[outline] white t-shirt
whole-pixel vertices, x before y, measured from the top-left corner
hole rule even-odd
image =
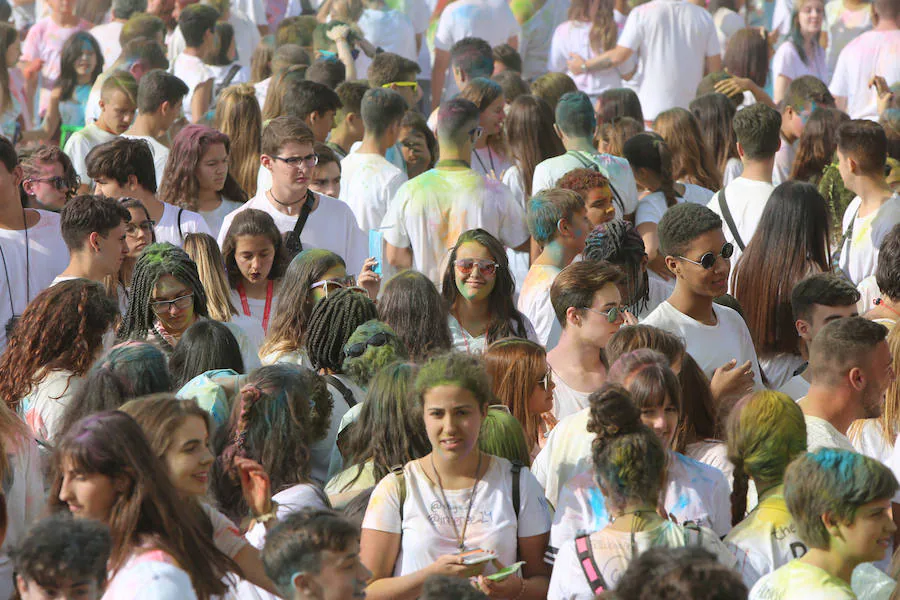
[[[124,565],[111,576],[101,600],[118,600],[125,598],[144,600],[193,600],[197,598],[188,573],[178,567],[173,557],[160,550],[153,550],[132,555]]]
[[[766,377],[769,389],[778,390],[785,386],[795,377],[795,373],[807,363],[801,356],[790,353],[779,353],[777,354],[760,357],[760,364],[762,371]]]
[[[772,185],[776,186],[790,179],[790,174],[796,153],[798,141],[791,143],[786,140],[782,134],[781,139],[781,145],[779,149],[776,153],[773,168]]]
[[[104,66],[108,68],[117,60],[122,50],[121,45],[119,40],[121,32],[124,26],[124,22],[110,21],[110,22],[93,27],[90,31],[99,44],[102,52]]]
[[[301,236],[301,241],[304,249],[321,248],[334,252],[344,259],[349,270],[361,267],[368,255],[368,242],[366,237],[358,227],[352,211],[347,205],[335,199],[316,193],[319,205],[309,215]],[[290,216],[278,211],[267,198],[267,190],[260,189],[257,195],[225,217],[217,239],[220,247],[235,215],[240,212],[249,208],[261,210],[271,215],[282,234],[292,231],[299,216]]]
[[[878,75],[884,77],[889,86],[900,81],[900,29],[891,31],[869,31],[861,34],[847,45],[838,58],[829,88],[834,96],[847,98],[847,111],[852,119],[866,118],[873,120],[877,120],[877,93],[867,85],[873,76]]]
[[[825,50],[819,45],[815,44],[815,50],[812,56],[807,55],[807,61],[803,62],[793,42],[787,41],[780,45],[773,58],[772,73],[773,80],[779,76],[783,76],[791,80],[804,76],[811,75],[824,82],[828,81],[828,73],[825,54]]]
[[[95,123],[90,123],[80,130],[73,133],[66,141],[64,151],[70,158],[82,184],[92,186],[94,182],[87,176],[86,158],[90,151],[95,147],[116,138],[115,134],[109,133],[101,129]]]
[[[266,100],[270,84],[271,84],[273,77],[270,77],[254,84],[255,94],[261,111],[265,105]]]
[[[544,489],[546,498],[553,506],[557,505],[561,488],[571,477],[577,473],[584,460],[590,460],[591,452],[591,445],[594,436],[586,430],[590,415],[588,408],[584,408],[560,420],[550,432],[545,444],[532,463],[531,467],[535,476]],[[554,377],[557,387],[559,387],[559,377]]]
[[[239,293],[235,289],[230,289],[230,299],[240,315],[251,321],[261,329],[265,313],[266,298],[261,298],[260,299],[247,297],[247,304],[250,312],[249,316],[245,314]],[[270,306],[269,324],[274,318],[278,300],[278,287],[276,284]]]
[[[278,505],[276,509],[276,519],[282,522],[288,515],[306,508],[329,509],[325,501],[326,497],[322,491],[318,489],[315,484],[306,483],[292,486],[274,495],[271,499]],[[246,541],[258,550],[262,550],[265,542],[266,534],[265,524],[257,523],[245,535]]]
[[[722,51],[722,55],[724,55],[728,40],[738,31],[748,26],[742,15],[728,8],[721,7],[713,14],[713,18],[717,31],[717,35]]]
[[[889,441],[885,438],[880,419],[876,418],[862,419],[852,424],[849,432],[849,438],[856,451],[879,461],[886,465],[890,464],[896,439]]]
[[[829,73],[829,77],[833,75],[839,55],[848,44],[865,32],[872,28],[872,12],[870,6],[864,5],[858,10],[849,10],[844,4],[843,0],[831,0],[825,4],[825,28],[828,34],[828,46],[826,50],[826,60]]]
[[[520,10],[526,11],[531,10],[532,6],[510,6],[521,23],[521,35],[519,39],[518,51],[523,61],[522,76],[525,81],[530,81],[547,72],[548,58],[551,52],[552,36],[557,27],[566,19],[569,2],[565,0],[546,0],[530,17],[523,21],[518,12]]]
[[[192,99],[197,87],[209,80],[214,79],[215,75],[205,62],[201,58],[181,52],[177,55],[170,68],[170,72],[182,80],[188,87],[188,92],[183,99],[183,112],[185,117],[188,121],[192,121],[192,111],[191,109]]]
[[[728,158],[723,175],[723,184],[726,186],[739,177],[740,177],[743,172],[743,164],[739,158],[733,158]]]
[[[265,4],[263,0],[231,0],[231,11],[239,10],[243,13],[257,26],[268,26],[268,22],[265,9]]]
[[[21,399],[19,406],[19,412],[31,429],[36,439],[45,442],[54,442],[62,422],[66,410],[77,394],[84,382],[82,378],[74,376],[70,370],[51,370],[43,375],[26,396]]]
[[[857,596],[847,583],[832,576],[822,569],[799,560],[793,560],[775,571],[761,578],[750,591],[749,600],[765,600],[787,598],[803,598],[829,600],[856,600]]]
[[[397,10],[365,8],[357,23],[364,36],[373,46],[382,48],[384,51],[393,53],[415,62],[418,54],[415,41],[416,32],[413,23],[407,15]],[[364,52],[360,52],[355,61],[358,77],[365,78],[372,60]]]
[[[153,157],[155,173],[156,175],[157,187],[161,186],[170,151],[170,149],[151,136],[144,136],[123,134],[121,137],[130,139],[143,140],[149,144]]]
[[[470,164],[473,170],[487,177],[500,181],[507,170],[512,166],[512,162],[508,157],[494,150],[489,146],[482,148],[473,148],[470,160]]]
[[[517,520],[512,503],[512,472],[510,462],[503,458],[485,455],[490,461],[486,473],[474,488],[444,491],[449,507],[443,501],[440,489],[427,477],[417,460],[404,465],[405,499],[401,521],[399,480],[395,474],[389,474],[374,488],[361,528],[403,535],[393,572],[394,576],[408,575],[429,566],[441,555],[458,553],[456,534],[447,513],[451,513],[460,531],[473,492],[472,505],[464,542],[466,547],[495,551],[501,564],[508,565],[518,560],[518,539],[548,533],[551,522],[549,508],[538,483],[526,467],[520,471],[520,508]],[[489,562],[483,573],[490,574],[497,570]]]
[[[733,476],[734,466],[729,460],[727,456],[727,444],[722,441],[711,439],[702,439],[686,445],[684,455],[699,462],[717,469],[724,475],[729,486],[730,491],[733,486]]]
[[[200,506],[209,518],[213,528],[213,540],[218,550],[233,559],[241,550],[247,546],[245,538],[241,535],[240,530],[230,519],[218,510],[205,502],[201,502]]]
[[[703,77],[706,57],[720,56],[721,49],[712,17],[705,9],[684,0],[653,0],[649,3],[638,6],[630,12],[618,41],[618,45],[628,48],[638,55],[642,71],[641,81],[637,91],[645,119],[651,121],[662,111],[675,107],[686,108],[695,96],[697,87]]]
[[[349,411],[350,407],[338,388],[328,382],[327,386],[332,398],[333,404],[328,432],[324,438],[310,446],[310,453],[311,469],[310,478],[321,485],[325,485],[329,479],[329,474],[332,456],[336,449],[336,440],[341,427],[341,422],[345,414]],[[365,393],[351,380],[347,377],[342,375],[334,375],[342,384],[350,390],[357,404],[365,401]]]
[[[604,589],[614,589],[632,560],[649,549],[657,547],[676,548],[688,546],[699,546],[712,553],[720,564],[730,568],[737,567],[737,559],[713,531],[701,526],[700,531],[688,529],[670,521],[664,521],[652,529],[633,533],[608,529],[590,534],[591,551],[600,575],[607,585]],[[556,599],[585,599],[595,597],[578,556],[575,540],[568,540],[561,548],[555,562],[549,586],[548,597]]]
[[[900,220],[900,194],[895,193],[875,212],[863,217],[857,216],[862,200],[858,195],[848,206],[843,216],[842,229],[845,234],[853,223],[852,235],[848,237],[841,250],[840,267],[853,283],[857,283],[875,273],[881,243],[886,235]]]
[[[164,202],[164,213],[154,228],[157,242],[168,242],[179,247],[183,246],[183,236],[189,233],[203,233],[213,235],[202,216],[194,212]],[[181,214],[179,230],[179,211]]]
[[[13,597],[15,586],[13,576],[13,565],[8,555],[9,549],[18,546],[25,538],[29,528],[43,515],[46,505],[41,456],[36,443],[31,439],[25,439],[14,447],[11,440],[4,440],[5,450],[8,454],[9,470],[4,487],[4,493],[8,515],[6,535],[0,548],[0,597],[6,598]]]
[[[846,450],[855,452],[854,448],[847,436],[841,433],[829,422],[818,417],[808,415],[804,415],[807,431],[807,446],[808,452],[814,452],[822,448],[830,448]]]
[[[206,223],[213,237],[218,238],[224,221],[227,216],[243,205],[243,203],[236,201],[227,199],[223,196],[220,196],[221,202],[219,206],[211,211],[198,211]],[[227,234],[227,231],[223,233]]]
[[[388,161],[381,154],[361,153],[357,151],[346,156],[341,162],[340,200],[346,203],[352,210],[360,229],[364,232],[379,228],[390,203],[402,184],[408,180],[406,173]]]
[[[641,322],[659,306],[663,302],[667,300],[671,295],[674,290],[675,284],[674,280],[665,281],[650,271],[648,278],[648,289],[649,287],[647,306],[637,311],[636,307],[631,307],[634,315]]]
[[[632,170],[627,160],[623,158],[601,153],[591,154],[586,152],[570,151],[562,155],[547,159],[538,164],[534,172],[532,188],[532,195],[544,190],[555,187],[558,180],[572,170],[582,168],[590,168],[591,164],[596,165],[598,171],[607,177],[621,200],[622,206],[614,199],[613,203],[617,219],[622,219],[624,215],[634,213],[638,205],[638,193]]]
[[[514,199],[510,191],[501,182],[486,178],[472,170],[432,169],[402,184],[391,203],[381,225],[386,242],[398,248],[412,248],[413,268],[423,273],[439,287],[447,256],[460,234],[470,229],[483,228],[499,239],[507,247],[518,247],[529,239],[523,209]]]
[[[725,306],[714,305],[713,310],[717,319],[717,325],[706,325],[683,314],[666,301],[662,303],[644,320],[643,324],[655,326],[678,336],[685,341],[685,347],[706,375],[711,378],[715,370],[732,359],[736,359],[738,367],[749,360],[753,371],[755,389],[760,390],[764,388],[753,342],[746,324],[737,312]]]
[[[633,56],[624,64],[617,67],[599,71],[580,72],[575,73],[568,70],[567,62],[571,54],[576,54],[587,60],[598,56],[590,44],[590,33],[592,26],[591,22],[575,21],[566,21],[558,26],[553,34],[546,70],[550,72],[564,72],[574,81],[579,90],[587,94],[594,101],[604,90],[622,87],[622,73],[627,74],[634,70],[636,61]]]
[[[459,322],[453,315],[448,315],[448,326],[450,330],[453,350],[473,354],[482,354],[486,346],[486,334],[475,337],[470,334]],[[531,323],[526,316],[521,315],[525,329],[526,339],[538,343],[537,336]],[[510,319],[510,326],[514,331],[516,326],[514,321]]]
[[[763,212],[774,187],[771,183],[747,179],[739,176],[724,188],[727,204],[742,242],[746,247],[755,232]],[[736,265],[742,253],[730,229],[724,219],[719,203],[719,196],[723,191],[718,191],[706,206],[723,219],[723,230],[726,240],[734,244],[734,253],[731,259],[731,266]]]
[[[554,280],[562,270],[554,266],[550,265],[533,264],[530,268],[523,282],[517,305],[519,311],[529,319],[534,326],[540,344],[546,346],[550,335],[551,328],[556,319],[555,313],[550,300],[550,289]]]
[[[589,406],[588,398],[594,390],[583,392],[575,389],[569,386],[556,371],[553,371],[553,378],[555,385],[553,395],[553,406],[551,412],[557,419],[561,420],[582,410]]]
[[[639,226],[645,223],[652,223],[657,224],[668,209],[665,196],[662,191],[656,191],[642,198],[638,204],[635,217],[635,225]],[[713,195],[712,191],[694,184],[684,183],[685,189],[684,195],[676,198],[676,204],[687,202],[706,205]]]
[[[65,270],[69,260],[68,250],[60,234],[60,214],[47,211],[36,210],[40,217],[39,222],[27,230],[28,247],[26,251],[26,230],[15,230],[0,229],[0,239],[6,271],[0,271],[0,351],[4,350],[7,342],[5,325],[13,315],[21,315],[30,301],[42,291],[47,288],[58,274]],[[10,292],[12,296],[12,305],[10,305]],[[28,286],[25,280],[27,270]]]

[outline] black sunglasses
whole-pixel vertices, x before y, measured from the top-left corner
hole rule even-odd
[[[389,341],[391,336],[384,332],[378,332],[364,342],[359,342],[346,347],[344,350],[344,356],[347,358],[355,358],[363,355],[368,347],[380,347],[386,345]]]
[[[726,260],[729,260],[733,254],[734,248],[731,243],[726,242],[723,246],[721,251],[718,255],[710,251],[702,255],[698,262],[683,256],[679,256],[677,257],[702,267],[707,270],[712,269],[715,265],[719,256]]]

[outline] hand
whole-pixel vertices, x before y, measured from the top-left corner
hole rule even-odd
[[[346,41],[349,35],[350,31],[350,27],[347,25],[338,25],[333,27],[326,32],[326,36],[331,40],[336,42],[341,41]]]
[[[754,374],[749,360],[738,367],[735,358],[714,371],[710,384],[711,392],[717,403],[724,399],[732,396],[741,397],[753,391]]]
[[[234,467],[240,478],[241,486],[244,499],[253,515],[261,515],[269,513],[272,509],[271,494],[271,483],[268,475],[260,464],[250,459],[242,457],[234,457]]]
[[[623,325],[638,325],[638,320],[633,314],[626,310],[627,311],[623,311]]]
[[[575,54],[570,54],[567,63],[567,67],[570,73],[580,74],[585,72],[584,67],[586,64],[586,60],[579,55]]]
[[[463,564],[463,559],[458,554],[452,554],[448,555],[443,555],[437,558],[436,561],[426,568],[431,575],[443,575],[463,578],[467,578],[480,575],[483,570],[486,563],[482,563],[475,565],[467,565]]]
[[[515,598],[522,589],[525,584],[520,576],[513,574],[500,581],[492,581],[483,576],[479,576],[476,583],[477,587],[490,598]],[[496,559],[492,561],[498,571],[502,570],[505,566],[500,561]]]
[[[879,115],[883,114],[889,107],[894,99],[894,95],[884,77],[876,75],[872,77],[868,84],[868,87],[874,87],[877,94],[877,111]]]
[[[357,284],[364,289],[372,301],[376,300],[381,284],[381,276],[374,272],[374,268],[378,265],[378,261],[372,257],[366,259],[357,280]]]
[[[715,84],[714,89],[716,92],[721,93],[729,97],[733,97],[742,94],[746,91],[751,91],[755,85],[753,81],[748,78],[734,77],[729,77],[731,78],[721,80]]]

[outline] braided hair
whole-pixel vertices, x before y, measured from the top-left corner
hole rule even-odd
[[[649,300],[649,280],[644,261],[647,256],[644,243],[640,235],[632,224],[625,221],[613,220],[595,228],[587,237],[583,254],[585,260],[609,262],[619,267],[625,275],[628,293],[625,302],[634,314],[641,314],[647,307]]]
[[[180,282],[190,287],[193,293],[193,304],[194,314],[199,317],[208,317],[206,293],[200,279],[197,266],[185,251],[169,243],[156,243],[147,247],[142,253],[135,265],[132,278],[131,297],[128,307],[118,331],[118,341],[124,341],[134,339],[145,340],[149,332],[153,331],[156,318],[151,309],[150,303],[153,291],[162,275],[172,275]],[[160,344],[164,349],[168,344]]]
[[[320,301],[314,308],[309,320],[306,335],[306,347],[309,358],[315,370],[326,369],[334,373],[341,373],[344,359],[343,349],[350,337],[359,326],[370,320],[376,320],[378,316],[374,302],[358,290],[343,288]]]

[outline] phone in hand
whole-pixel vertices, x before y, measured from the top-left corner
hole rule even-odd
[[[523,565],[526,564],[525,561],[521,561],[512,564],[501,570],[493,574],[485,576],[486,579],[493,581],[502,581],[514,574],[518,573]]]
[[[381,266],[383,261],[383,243],[384,237],[382,231],[379,229],[373,229],[369,230],[368,243],[368,256],[375,258],[377,264],[372,268],[373,272],[379,275],[383,274]]]
[[[478,549],[472,550],[460,553],[463,560],[463,564],[468,565],[475,565],[491,561],[497,558],[497,554],[493,551]]]

